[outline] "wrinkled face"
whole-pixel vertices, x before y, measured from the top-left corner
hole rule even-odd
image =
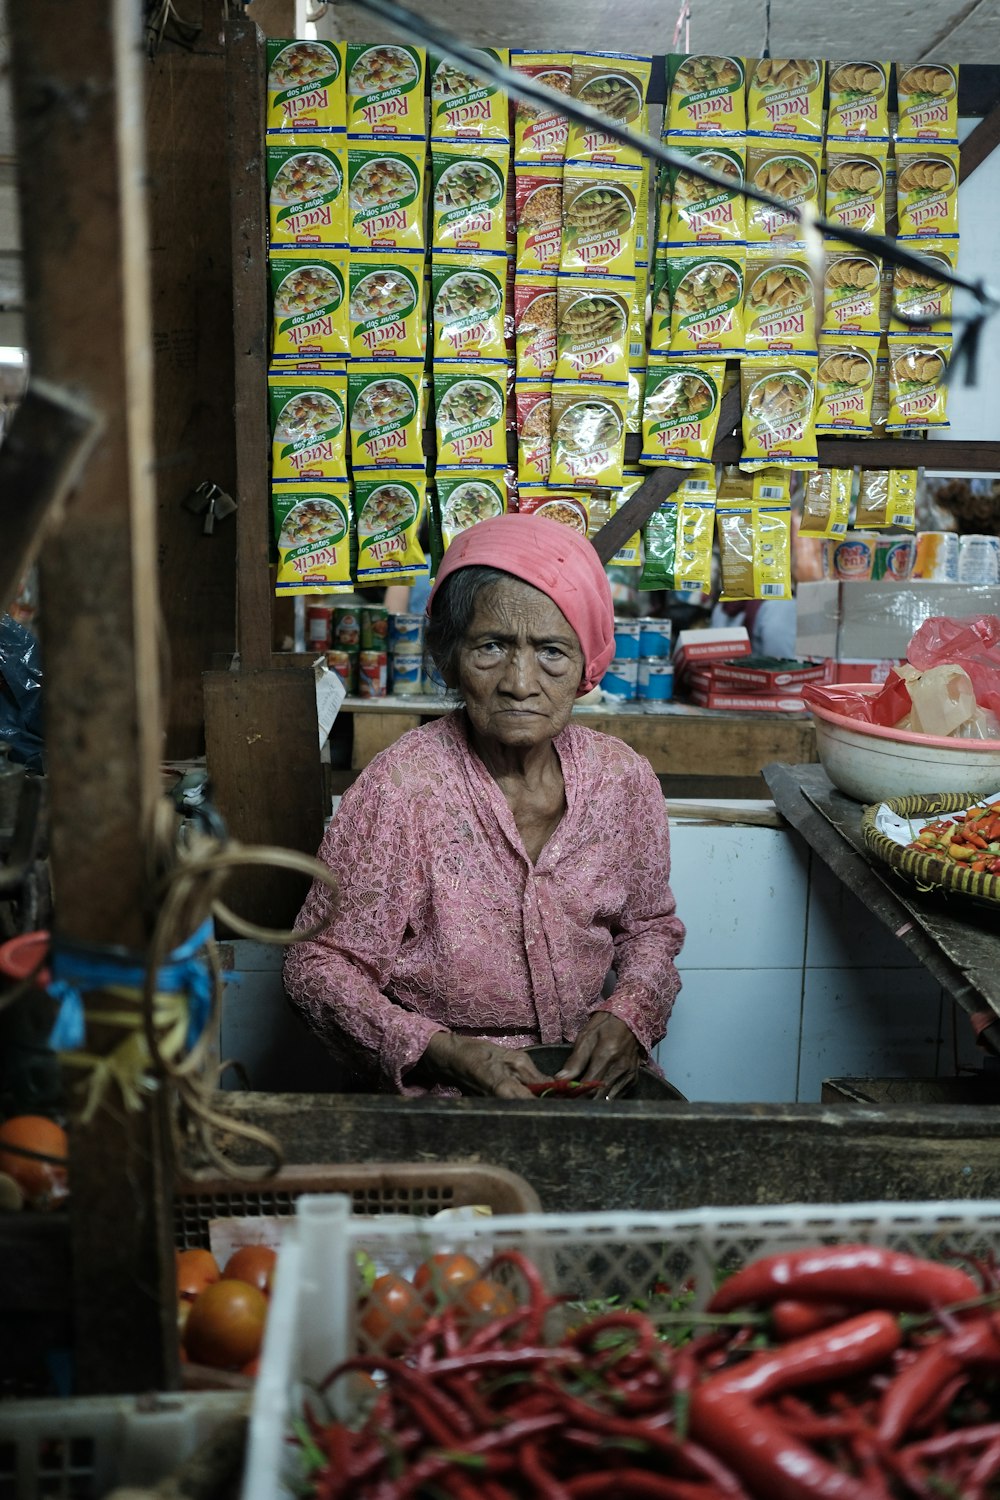
[[[457,658],[457,685],[463,695],[469,719],[476,734],[512,748],[531,748],[555,737],[568,722],[584,669],[583,654],[577,636],[558,607],[542,592],[513,578],[482,589],[476,598],[476,609]]]

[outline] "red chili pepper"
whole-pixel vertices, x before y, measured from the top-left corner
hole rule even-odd
[[[551,1474],[542,1461],[537,1442],[529,1441],[521,1444],[518,1456],[518,1467],[522,1475],[533,1486],[535,1493],[545,1500],[568,1500],[572,1492]]]
[[[687,1481],[636,1468],[620,1468],[607,1473],[600,1472],[579,1476],[566,1482],[566,1493],[575,1500],[645,1500],[729,1500],[725,1493],[714,1486]]]
[[[525,1084],[530,1093],[537,1097],[588,1097],[607,1087],[602,1080],[576,1080],[552,1078],[539,1082]]]
[[[764,1257],[730,1277],[715,1293],[707,1306],[711,1312],[727,1312],[743,1306],[769,1305],[787,1298],[812,1302],[842,1301],[853,1306],[874,1306],[893,1311],[921,1311],[977,1298],[981,1290],[967,1274],[956,1267],[929,1261],[901,1252],[869,1245],[849,1245],[825,1247]]]
[[[842,1321],[850,1315],[850,1311],[841,1304],[804,1302],[790,1299],[783,1299],[774,1303],[770,1310],[772,1328],[777,1338],[784,1342],[810,1334],[837,1322]]]
[[[965,1371],[978,1367],[1000,1370],[1000,1338],[992,1317],[981,1317],[927,1346],[915,1361],[896,1378],[883,1397],[877,1434],[884,1444],[897,1445],[914,1422],[945,1385]]]
[[[528,1290],[527,1327],[525,1336],[526,1340],[537,1344],[542,1338],[545,1317],[556,1301],[547,1294],[541,1275],[532,1261],[519,1250],[511,1248],[502,1250],[495,1255],[487,1268],[486,1275],[491,1276],[500,1266],[511,1265],[518,1271]]]

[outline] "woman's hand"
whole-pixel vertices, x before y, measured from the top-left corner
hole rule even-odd
[[[599,1079],[604,1083],[603,1097],[611,1099],[623,1093],[636,1079],[643,1054],[637,1039],[627,1025],[609,1012],[598,1010],[592,1014],[579,1033],[571,1053],[564,1066],[555,1074],[556,1078],[580,1080]]]
[[[419,1064],[421,1080],[456,1085],[466,1094],[495,1096],[501,1098],[533,1098],[526,1084],[546,1081],[526,1052],[502,1046],[483,1040],[459,1036],[446,1032],[439,1032],[432,1036]]]

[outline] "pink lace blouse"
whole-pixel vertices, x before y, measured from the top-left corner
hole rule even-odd
[[[661,1038],[680,983],[674,963],[685,935],[669,885],[669,832],[662,791],[647,761],[619,740],[571,723],[554,741],[564,773],[567,811],[534,865],[526,854],[505,796],[468,744],[462,710],[409,732],[375,759],[347,792],[318,852],[341,881],[336,914],[319,937],[288,949],[284,970],[286,990],[333,1051],[343,1051],[344,1038],[368,1055],[401,1093],[422,1093],[405,1082],[433,1034],[444,1029],[513,1046],[572,1041],[593,1010],[607,1010],[627,1023],[648,1053]],[[326,889],[313,884],[297,925],[312,924],[329,905]],[[613,996],[601,998],[610,967],[618,973]]]

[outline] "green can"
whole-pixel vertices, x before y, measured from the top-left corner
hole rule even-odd
[[[388,635],[388,610],[381,606],[373,606],[365,605],[360,608],[360,650],[365,651],[386,652]]]
[[[358,606],[334,607],[331,629],[331,648],[343,650],[358,650],[360,646],[360,610]]]

